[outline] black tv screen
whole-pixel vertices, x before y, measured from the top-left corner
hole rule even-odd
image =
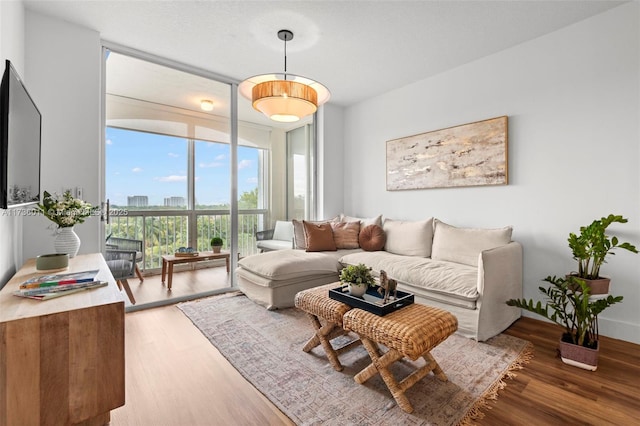
[[[41,115],[19,76],[10,62],[6,59],[6,65],[0,88],[0,208],[4,209],[32,204],[40,202],[40,165],[41,131]]]

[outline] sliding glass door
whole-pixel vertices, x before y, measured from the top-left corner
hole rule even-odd
[[[314,132],[312,117],[297,123],[276,123],[254,110],[249,101],[237,95],[235,81],[118,46],[113,49],[105,48],[104,74],[105,134],[103,195],[110,202],[112,215],[104,231],[107,236],[142,240],[144,249],[142,265],[145,275],[159,273],[163,255],[172,254],[181,247],[190,247],[197,251],[207,251],[214,236],[221,237],[235,264],[237,258],[257,253],[255,233],[272,227],[276,220],[313,218],[314,190]],[[231,275],[229,286],[235,281]]]

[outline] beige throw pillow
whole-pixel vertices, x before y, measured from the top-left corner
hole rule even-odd
[[[369,218],[363,218],[353,217],[341,214],[339,218],[339,222],[353,222],[360,221],[360,229],[362,229],[366,226],[371,225],[376,225],[382,227],[382,214],[375,217]]]
[[[294,227],[294,248],[299,249],[306,249],[306,243],[303,222],[298,220],[294,219],[293,218],[292,223]]]
[[[383,229],[386,235],[385,251],[396,254],[403,255],[423,257],[431,257],[431,248],[433,236],[433,218],[420,221],[398,221],[390,219],[385,219]]]
[[[360,230],[360,221],[355,221],[353,222],[331,222],[330,224],[332,228],[335,245],[337,249],[356,249],[360,247],[358,241]]]
[[[306,252],[329,251],[337,251],[334,240],[332,228],[330,223],[316,223],[304,221],[303,222],[306,240]]]
[[[478,266],[478,259],[479,255],[482,251],[505,245],[511,241],[512,231],[512,226],[496,229],[460,228],[449,225],[435,218],[435,226],[432,251],[432,259],[448,261],[474,266]]]

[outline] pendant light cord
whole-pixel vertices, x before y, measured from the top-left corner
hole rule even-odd
[[[287,80],[287,37],[285,34],[284,41],[284,80]]]

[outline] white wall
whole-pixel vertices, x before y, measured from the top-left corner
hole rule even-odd
[[[27,10],[26,17],[26,71],[29,90],[42,115],[42,159],[41,182],[42,190],[61,193],[65,188],[83,187],[84,199],[94,205],[99,205],[100,198],[99,189],[101,161],[101,127],[100,123],[101,83],[101,41],[97,32]],[[30,217],[25,219],[24,257],[29,258],[40,254],[54,252],[51,222],[42,217]],[[75,229],[81,240],[80,254],[99,251],[101,247],[99,239],[100,222],[98,217],[91,217],[83,224],[77,225]]]
[[[388,218],[417,219],[434,216],[456,226],[491,227],[514,225],[513,238],[524,245],[524,296],[539,298],[538,288],[546,275],[560,275],[576,269],[566,242],[569,233],[609,213],[623,214],[630,223],[611,228],[615,234],[640,246],[640,130],[639,3],[632,2],[553,33],[439,75],[368,100],[346,110],[345,119],[344,179],[351,184],[344,191],[345,212],[358,216],[371,216],[382,213]],[[385,141],[502,115],[509,115],[509,186],[421,190],[388,192],[385,186]],[[640,343],[640,256],[623,251],[612,257],[602,272],[612,277],[613,293],[624,296],[624,301],[601,314],[601,334]]]
[[[6,58],[10,60],[18,73],[24,79],[25,85],[29,83],[25,77],[24,54],[24,28],[25,14],[22,2],[0,2],[0,73],[4,71]],[[0,210],[0,235],[2,239],[0,246],[0,288],[2,288],[15,272],[22,266],[23,260],[22,256],[23,244],[23,218],[19,215],[22,209]]]

